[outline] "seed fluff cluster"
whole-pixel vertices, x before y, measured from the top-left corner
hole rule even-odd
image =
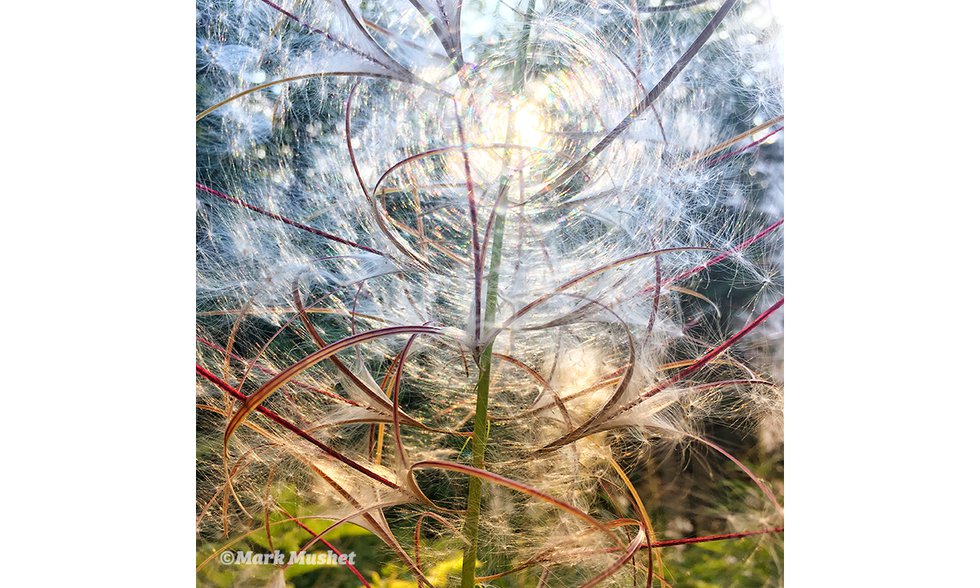
[[[200,582],[220,584],[218,552],[242,548],[274,550],[283,529],[299,532],[309,550],[333,550],[324,532],[353,524],[371,533],[395,570],[331,570],[363,585],[668,586],[684,575],[668,556],[688,543],[747,541],[775,550],[782,524],[779,480],[762,478],[716,432],[720,424],[778,454],[781,438],[782,115],[780,34],[766,1],[501,0],[199,0],[197,16],[198,518]],[[721,533],[691,535],[688,510],[723,506],[679,504],[670,494],[686,480],[689,493],[704,484],[743,483]],[[233,570],[235,578],[283,586],[292,579],[288,566]],[[700,462],[715,464],[712,477],[684,478]]]

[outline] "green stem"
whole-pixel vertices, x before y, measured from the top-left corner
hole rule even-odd
[[[489,431],[488,405],[493,342],[491,340],[481,352],[479,362],[479,375],[473,434],[471,439],[472,453],[472,466],[483,469],[485,465],[485,452]],[[463,531],[465,537],[469,540],[469,544],[465,550],[462,571],[462,588],[473,588],[475,583],[475,571],[477,556],[478,531],[482,490],[482,478],[470,477],[466,516]],[[490,325],[494,318],[496,308],[497,288],[499,277],[499,267],[506,216],[505,203],[496,220],[488,282],[486,315],[487,319],[485,324]]]
[[[482,350],[479,359],[479,375],[473,432],[471,440],[473,467],[485,469],[485,454],[490,425],[488,414],[489,392],[490,387],[493,340],[490,340]],[[485,312],[483,324],[490,328],[495,318],[498,294],[499,274],[506,222],[509,175],[502,173],[499,189],[499,209],[494,217],[493,238],[488,274]],[[474,588],[477,557],[482,491],[482,479],[471,475],[469,482],[466,516],[464,521],[463,534],[469,543],[464,552],[461,583],[461,588]],[[514,75],[514,95],[523,91],[530,31],[535,0],[529,0],[522,33]],[[507,142],[512,132],[513,115],[508,116]],[[510,153],[504,158],[509,166]]]

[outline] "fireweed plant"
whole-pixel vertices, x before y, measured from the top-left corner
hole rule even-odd
[[[479,0],[463,3],[446,0],[200,0],[198,8],[198,318],[198,571],[222,567],[217,555],[227,549],[275,550],[284,528],[302,534],[301,548],[344,552],[327,534],[353,524],[375,535],[407,585],[669,586],[675,578],[665,551],[687,544],[729,541],[779,542],[782,517],[778,481],[762,479],[709,429],[722,420],[747,434],[782,430],[778,345],[781,319],[781,69],[778,31],[765,1],[691,1],[647,5],[615,0]],[[719,455],[732,467],[704,483],[743,480],[742,510],[723,534],[670,536],[662,494],[644,495],[658,463]],[[240,571],[282,586],[289,564]],[[327,573],[369,585],[357,561]]]

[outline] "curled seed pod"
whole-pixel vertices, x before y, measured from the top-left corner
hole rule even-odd
[[[778,463],[781,414],[780,364],[782,176],[779,32],[764,1],[752,0],[653,4],[533,0],[513,6],[490,2],[234,2],[200,0],[198,14],[198,174],[199,574],[203,582],[225,583],[216,554],[261,535],[268,550],[325,546],[324,532],[356,526],[375,536],[378,554],[349,566],[352,582],[407,580],[422,585],[472,585],[479,581],[552,586],[662,584],[689,572],[667,546],[753,537],[778,557],[781,514],[776,465],[761,476],[751,462]],[[288,582],[289,564],[268,572],[268,581]],[[762,438],[760,450],[731,441]],[[679,537],[702,527],[726,532]]]

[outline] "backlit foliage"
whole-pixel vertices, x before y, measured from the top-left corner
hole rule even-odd
[[[490,586],[695,585],[669,554],[696,508],[723,510],[730,526],[717,534],[764,533],[739,540],[742,552],[770,554],[779,569],[780,480],[762,478],[713,431],[721,424],[778,455],[781,439],[782,73],[778,31],[767,1],[679,1],[656,4],[578,1],[328,0],[198,0],[198,485],[199,577],[204,585],[248,577],[274,586],[292,580],[288,569],[225,569],[210,555],[247,544],[284,549],[287,530],[320,550],[319,531],[351,522],[373,534],[393,570],[359,569],[367,581],[459,586],[463,552],[472,542],[464,524],[470,478],[481,479],[476,576]],[[741,483],[731,503],[685,507],[664,494],[704,461],[716,476],[689,478],[724,493],[727,479]],[[488,385],[487,431],[473,434],[480,379]],[[664,487],[654,472],[671,468],[679,478]],[[356,581],[355,570],[329,569],[330,578]],[[724,562],[735,578],[746,561]],[[777,572],[760,582],[782,584]]]

